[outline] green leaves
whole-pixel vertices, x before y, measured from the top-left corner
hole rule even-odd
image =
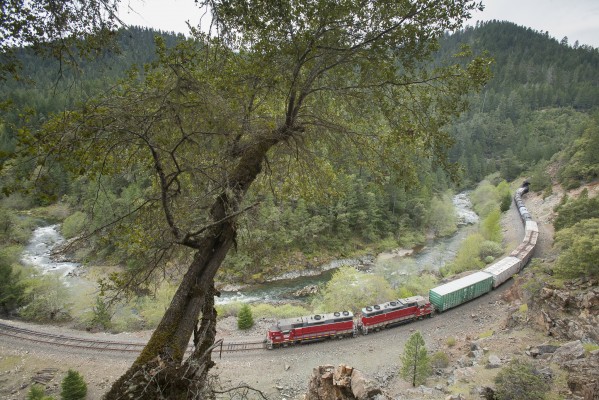
[[[237,319],[238,328],[242,330],[246,330],[251,328],[254,324],[253,316],[249,305],[244,303],[238,314]]]
[[[351,310],[357,312],[363,307],[384,302],[394,297],[394,293],[389,284],[383,277],[371,274],[367,274],[359,271],[353,267],[346,266],[338,269],[333,275],[331,279],[323,290],[320,296],[315,301],[316,309],[326,312],[331,312],[343,310]]]
[[[541,400],[545,398],[545,393],[551,388],[543,378],[541,374],[536,370],[533,364],[525,361],[515,360],[512,361],[501,370],[495,378],[496,388],[496,395],[499,400],[521,399],[522,400]]]
[[[404,352],[401,358],[402,365],[400,371],[401,377],[411,382],[414,387],[424,383],[431,372],[430,362],[424,340],[419,331],[417,331],[413,334],[412,334],[406,343],[404,348]]]
[[[599,258],[599,218],[590,218],[592,219],[583,220],[567,228],[562,229],[556,233],[555,241],[556,245],[561,251],[554,268],[556,275],[563,278],[576,278],[585,276],[590,277],[599,277],[599,265],[597,261]]]

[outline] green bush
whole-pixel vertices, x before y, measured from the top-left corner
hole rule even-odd
[[[543,400],[547,391],[549,390],[549,386],[531,363],[517,360],[513,360],[500,371],[494,380],[496,385],[495,392],[498,400],[510,400],[514,399],[523,400]]]
[[[496,188],[496,195],[498,199],[499,203],[500,211],[503,212],[507,211],[510,207],[512,202],[512,191],[509,185],[506,181],[501,181]]]
[[[441,269],[441,273],[445,276],[457,274],[465,271],[481,269],[485,264],[480,258],[480,252],[483,241],[484,243],[484,238],[480,233],[470,235],[462,242],[453,262],[445,266]]]
[[[87,392],[87,386],[82,376],[76,371],[72,370],[68,370],[67,376],[63,380],[61,384],[61,398],[64,400],[82,400],[86,398]]]
[[[32,385],[27,395],[27,400],[55,400],[54,397],[48,396],[45,395],[45,391],[42,385],[35,384],[33,385]]]
[[[483,259],[489,256],[495,258],[500,257],[503,253],[503,249],[501,244],[494,241],[486,240],[481,244],[479,252],[479,256]]]
[[[254,324],[253,315],[252,317],[252,312],[248,304],[244,304],[241,308],[238,315],[237,324],[239,329],[244,330],[250,329]]]
[[[71,305],[69,292],[59,277],[52,275],[42,275],[29,278],[25,282],[27,287],[26,296],[26,300],[27,304],[20,310],[20,315],[25,319],[38,322],[52,322],[66,321],[71,319],[70,311]]]
[[[23,282],[21,281],[19,272],[13,271],[13,267],[4,263],[0,259],[0,315],[8,316],[15,310],[23,304],[25,300],[25,292],[26,288]]]
[[[554,225],[556,231],[573,226],[580,221],[593,218],[599,218],[599,196],[592,198],[588,198],[588,192],[585,188],[577,199],[568,201],[564,204],[559,206],[558,210],[558,215],[555,220]]]
[[[270,304],[263,303],[261,304],[253,304],[251,307],[252,314],[254,318],[273,318],[282,319],[294,317],[311,314],[312,312],[311,310],[305,307],[297,305],[289,304],[277,305],[277,306]]]
[[[529,179],[531,189],[532,189],[536,192],[542,192],[551,191],[552,187],[552,183],[551,178],[548,172],[548,161],[540,161],[534,168]]]
[[[445,368],[449,366],[449,358],[446,353],[441,351],[438,351],[432,355],[430,359],[430,363],[433,368]]]
[[[85,213],[77,211],[65,219],[62,225],[61,230],[63,236],[68,239],[72,238],[77,236],[83,232],[86,226],[87,222],[87,218]]]
[[[220,319],[233,316],[237,316],[243,304],[239,302],[231,302],[233,303],[220,304],[216,305],[215,308],[217,312],[217,319]]]
[[[96,305],[92,308],[92,312],[93,316],[91,322],[92,327],[101,329],[102,330],[109,330],[112,326],[111,318],[112,318],[108,305],[98,296],[96,299]]]
[[[501,226],[500,224],[501,214],[498,208],[489,212],[487,215],[482,221],[480,225],[480,231],[483,236],[486,240],[501,243],[502,239]]]
[[[569,228],[565,228],[558,232],[555,237],[555,244],[561,251],[559,256],[555,263],[554,270],[557,277],[567,279],[585,276],[595,277],[599,277],[599,263],[596,262],[599,258],[599,217],[578,222]]]
[[[342,267],[337,270],[321,292],[313,301],[314,309],[325,312],[330,312],[346,310],[350,310],[356,312],[363,307],[370,305],[384,302],[395,297],[395,292],[383,277],[358,271],[353,267]]]

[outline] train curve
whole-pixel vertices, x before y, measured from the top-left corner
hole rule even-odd
[[[527,182],[515,192],[514,202],[525,227],[525,235],[519,246],[508,256],[503,258],[481,271],[476,272],[463,278],[447,283],[452,285],[465,278],[467,282],[473,275],[487,281],[491,280],[491,284],[485,284],[488,289],[478,289],[473,291],[473,297],[464,297],[457,303],[445,308],[434,305],[439,313],[449,308],[458,306],[495,289],[524,268],[534,253],[539,233],[538,227],[524,203],[522,197],[528,190]],[[12,337],[20,340],[60,347],[64,347],[95,352],[122,352],[132,354],[139,354],[146,343],[142,342],[102,340],[48,333],[43,331],[21,328],[11,324],[0,322],[0,336]],[[227,342],[221,339],[215,345],[213,352],[221,356],[225,353],[263,350],[268,348],[267,341],[254,338],[246,341],[232,342]],[[190,352],[194,349],[191,344],[186,351]],[[444,285],[430,290],[441,289]],[[480,275],[487,273],[487,277]]]

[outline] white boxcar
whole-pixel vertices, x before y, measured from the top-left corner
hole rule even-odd
[[[526,221],[525,226],[525,230],[526,232],[531,231],[536,232],[538,233],[539,231],[537,222],[535,221],[529,220],[531,221]]]
[[[507,280],[515,274],[518,273],[522,265],[522,260],[516,257],[509,256],[498,261],[492,264],[488,267],[483,270],[493,276],[493,287],[496,288]]]

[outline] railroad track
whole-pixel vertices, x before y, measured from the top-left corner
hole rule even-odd
[[[0,323],[0,336],[7,336],[30,342],[47,344],[53,346],[57,346],[73,348],[99,352],[107,352],[112,351],[117,352],[140,353],[146,343],[140,342],[131,342],[102,340],[74,337],[21,328],[8,324]],[[247,351],[265,349],[265,343],[261,341],[235,342],[227,342],[221,341],[219,346],[214,348],[212,352],[221,354],[226,352]],[[190,352],[194,349],[190,344],[187,351]]]

